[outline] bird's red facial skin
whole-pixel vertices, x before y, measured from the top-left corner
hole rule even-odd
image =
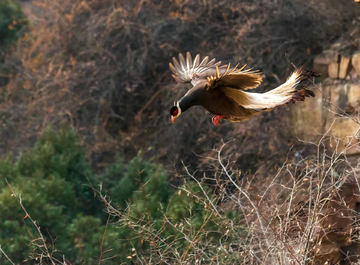
[[[178,109],[175,109],[172,114],[171,120],[173,124],[174,122],[174,121],[178,114]]]

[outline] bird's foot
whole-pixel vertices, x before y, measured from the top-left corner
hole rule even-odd
[[[215,115],[212,119],[212,121],[215,126],[219,126],[220,125],[219,122],[224,116],[225,118],[225,115]]]

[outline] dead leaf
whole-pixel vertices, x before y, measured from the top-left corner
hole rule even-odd
[[[71,55],[70,56],[70,62],[73,67],[74,67],[76,63],[76,59]]]
[[[65,16],[71,23],[73,20],[73,15],[71,14],[65,14]]]
[[[46,4],[36,1],[33,1],[32,4],[36,6],[38,6],[44,8],[46,7]]]
[[[54,111],[54,106],[51,106],[47,108],[47,110],[49,113],[53,113]]]
[[[169,13],[169,17],[174,18],[178,18],[179,16],[179,11],[178,10],[175,12],[171,12]]]
[[[30,80],[26,80],[23,84],[23,88],[26,89],[31,89],[32,87],[32,82]]]

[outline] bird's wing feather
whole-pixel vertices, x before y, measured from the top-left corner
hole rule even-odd
[[[216,67],[208,71],[211,75],[207,77],[208,81],[208,85],[209,89],[213,89],[219,87],[230,87],[234,89],[245,90],[256,88],[260,85],[262,81],[262,77],[260,73],[256,71],[252,71],[251,69],[243,70],[245,65],[239,69],[236,65],[234,68],[230,68],[230,64],[219,67]]]
[[[198,79],[205,78],[210,75],[206,74],[210,70],[220,66],[221,62],[216,62],[215,58],[209,61],[208,55],[200,62],[200,54],[196,55],[193,62],[189,52],[186,53],[186,60],[182,54],[179,54],[179,61],[173,56],[173,63],[169,63],[170,68],[173,73],[173,78],[178,82],[183,83],[187,83],[191,82],[194,86]],[[225,67],[219,67],[222,69]]]

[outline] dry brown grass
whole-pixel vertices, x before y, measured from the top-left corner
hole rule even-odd
[[[1,71],[10,78],[9,85],[0,88],[1,130],[1,153],[14,152],[32,143],[48,124],[56,126],[65,119],[82,135],[84,142],[90,147],[89,152],[95,166],[100,167],[118,152],[125,157],[132,157],[139,150],[145,151],[147,157],[156,157],[163,162],[173,161],[174,165],[180,166],[180,158],[194,166],[202,162],[196,157],[189,157],[189,150],[203,155],[224,136],[226,141],[237,137],[239,144],[230,151],[236,151],[241,167],[254,172],[258,167],[259,161],[285,157],[282,150],[289,149],[295,142],[284,114],[288,112],[288,106],[260,116],[251,121],[238,124],[226,123],[219,128],[214,128],[209,118],[202,109],[194,109],[185,114],[173,125],[169,122],[168,109],[186,90],[183,86],[175,85],[168,69],[168,61],[178,53],[188,51],[216,57],[225,61],[246,63],[261,70],[267,76],[262,89],[274,86],[284,80],[291,70],[291,65],[287,58],[298,65],[311,61],[312,57],[335,38],[341,37],[358,14],[351,1],[344,3],[340,0],[316,1],[259,1],[255,3],[200,1],[116,1],[108,0],[74,1],[66,0],[59,2],[47,0],[34,1],[35,10],[31,16],[32,22],[28,33],[12,48]]]

